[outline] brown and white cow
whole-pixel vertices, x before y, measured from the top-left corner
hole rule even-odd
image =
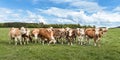
[[[16,46],[19,41],[20,45],[22,45],[21,34],[20,30],[18,29],[20,28],[16,28],[12,27],[9,32],[9,36],[11,40],[8,42],[11,43],[12,39],[15,43]]]
[[[76,37],[77,37],[76,32],[77,32],[76,29],[72,29],[68,28],[65,30],[67,30],[66,34],[66,38],[68,43],[68,45],[73,45],[73,43]]]
[[[23,42],[25,43],[23,44],[28,44],[29,42],[30,40],[31,42],[30,30],[27,28],[21,27],[20,29]]]
[[[42,40],[42,41],[44,45],[44,41],[48,41],[49,42],[48,45],[53,42],[55,45],[56,41],[53,35],[53,30],[50,28],[40,28],[39,31],[39,36]]]
[[[85,29],[83,28],[79,28],[75,29],[68,29],[67,33],[67,37],[66,37],[68,41],[68,46],[69,44],[72,45],[72,42],[75,41],[76,37],[77,39],[79,44],[83,45],[85,36]]]
[[[31,34],[34,38],[36,44],[39,40],[39,35],[38,37],[39,33],[39,28],[36,28],[31,31]],[[40,40],[40,42],[41,42],[41,41]]]
[[[98,46],[96,45],[100,46],[100,37],[101,39],[103,32],[99,29],[101,28],[87,28],[85,31],[85,33],[87,40],[89,43],[90,44],[89,38],[90,40],[90,38],[94,39],[94,46]]]
[[[101,31],[103,31],[103,35],[104,33],[105,35],[108,30],[108,28],[106,27],[102,28],[101,29],[100,27]]]
[[[79,44],[83,45],[85,36],[85,29],[83,28],[77,28],[76,35],[77,35],[78,43]]]
[[[66,33],[64,28],[53,28],[53,30],[52,28],[54,37],[57,41],[58,43],[60,39],[61,43],[62,45],[63,43],[63,42],[66,37]]]

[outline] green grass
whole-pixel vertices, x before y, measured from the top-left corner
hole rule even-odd
[[[8,33],[9,29],[7,28],[0,28],[0,60],[120,60],[120,33],[120,29],[110,29],[105,36],[104,35],[101,41],[101,47],[94,47],[93,44],[93,40],[91,41],[91,45],[86,46],[82,46],[75,44],[72,46],[68,46],[67,44],[61,45],[62,44],[50,45],[49,47],[46,43],[44,46],[40,44],[39,43],[35,44],[30,43],[29,45],[21,45],[23,46],[19,45],[15,46],[12,44],[8,44],[9,39],[8,38]]]

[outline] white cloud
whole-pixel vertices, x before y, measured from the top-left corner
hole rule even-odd
[[[93,13],[89,15],[87,13],[86,14],[84,10],[76,11],[68,9],[64,9],[55,7],[51,7],[51,8],[45,10],[41,9],[38,9],[41,14],[45,14],[43,15],[42,15],[35,13],[39,11],[37,11],[33,12],[28,10],[24,11],[20,9],[16,10],[18,9],[14,10],[5,8],[0,8],[1,12],[0,10],[0,21],[3,22],[27,22],[31,23],[36,22],[36,23],[40,22],[47,23],[64,23],[62,24],[67,23],[65,24],[74,23],[79,23],[83,25],[89,25],[104,26],[110,26],[108,27],[119,26],[120,24],[120,16],[119,12],[113,12],[115,13],[103,11],[99,11],[95,13]]]
[[[93,1],[94,0],[49,0],[56,3],[66,3],[70,6],[68,7],[76,7],[76,9],[83,9],[85,11],[91,12],[95,12],[100,11],[106,8],[107,7],[101,7],[98,3]]]
[[[89,25],[90,23],[90,25],[105,26],[111,26],[116,25],[116,21],[118,23],[120,23],[120,14],[116,12],[117,13],[113,13],[102,11],[100,11],[96,13],[90,14],[92,15],[87,15],[83,10],[77,11],[70,10],[66,9],[56,8],[57,7],[52,7],[52,8],[45,10],[40,10],[40,12],[45,13],[45,14],[57,17],[56,21],[57,19],[57,22],[61,22],[65,23],[67,21],[75,23],[81,23],[79,24]],[[111,25],[112,24],[114,25]]]
[[[1,22],[29,22],[40,23],[38,22],[48,23],[44,20],[46,20],[44,17],[39,14],[35,14],[35,13],[28,10],[24,11],[20,9],[16,10],[18,9],[14,10],[5,8],[0,8],[1,12],[0,10],[0,16],[1,20],[0,18]]]
[[[72,2],[70,5],[84,10],[87,11],[91,12],[95,12],[103,10],[105,7],[103,7],[99,6],[96,2],[82,1],[78,1],[80,2]]]

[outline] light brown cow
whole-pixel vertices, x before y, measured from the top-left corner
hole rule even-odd
[[[52,29],[50,28],[40,28],[39,31],[39,35],[41,38],[43,42],[44,45],[44,41],[48,41],[49,42],[48,45],[53,42],[55,45],[56,41],[55,38],[54,38]]]
[[[85,33],[87,40],[89,43],[90,44],[89,38],[90,40],[90,38],[94,39],[94,46],[98,46],[96,45],[100,46],[100,39],[102,36],[103,32],[98,28],[87,28],[85,31]]]
[[[34,37],[35,43],[37,43],[39,39],[39,35],[38,37],[39,33],[39,28],[36,28],[31,31],[31,35]],[[41,42],[41,41],[40,40],[40,42]]]
[[[20,45],[22,45],[21,34],[20,30],[17,28],[12,27],[9,32],[9,36],[11,40],[10,41],[9,43],[11,43],[12,39],[15,43],[16,46],[19,41]]]

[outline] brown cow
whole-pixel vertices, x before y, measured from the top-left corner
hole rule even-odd
[[[94,46],[98,45],[99,46],[100,46],[99,42],[100,44],[100,38],[102,37],[102,33],[104,33],[98,28],[87,28],[85,31],[85,33],[87,40],[89,43],[90,45],[89,39],[92,38],[94,39]]]
[[[34,37],[35,43],[37,43],[39,39],[39,35],[38,37],[39,33],[39,28],[36,28],[31,31],[31,35]]]
[[[49,42],[48,45],[53,42],[55,45],[56,41],[53,35],[53,32],[51,28],[40,28],[39,31],[39,36],[42,37],[40,38],[44,40],[42,40],[44,45],[44,41],[48,41]]]
[[[17,28],[12,27],[9,32],[9,36],[11,40],[9,42],[10,44],[12,39],[15,43],[16,46],[19,41],[20,45],[22,45],[21,34],[20,30]]]

